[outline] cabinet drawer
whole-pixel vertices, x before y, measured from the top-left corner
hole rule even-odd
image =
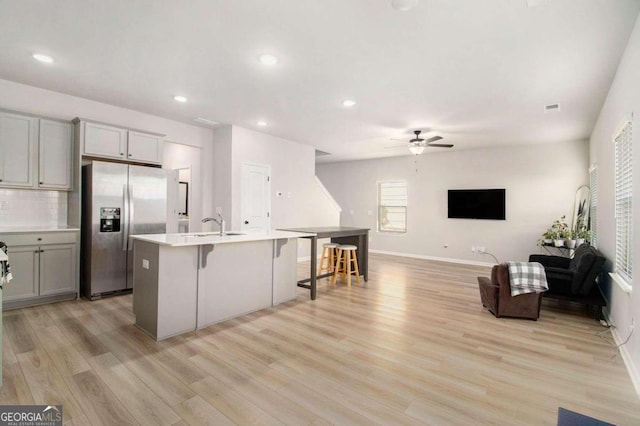
[[[10,252],[12,246],[36,245],[55,244],[73,244],[77,242],[77,231],[64,231],[60,232],[29,233],[13,234],[0,234],[0,240],[5,242],[9,248]]]

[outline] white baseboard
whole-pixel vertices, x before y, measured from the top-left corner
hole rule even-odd
[[[439,257],[405,253],[386,251],[369,249],[369,253],[381,254],[386,255],[401,257],[413,258],[427,260],[439,261],[451,263],[463,264],[477,266],[484,266],[491,267],[495,265],[495,263],[483,262],[466,260],[460,259]],[[310,261],[310,256],[297,257],[298,262],[306,261]],[[321,258],[318,256],[318,260]]]
[[[640,398],[640,373],[636,367],[626,345],[619,347],[620,353],[627,370],[637,394]],[[616,328],[613,328],[611,331],[614,341],[618,345],[622,344],[625,340],[627,336],[621,336]],[[611,325],[608,309],[604,308],[603,311],[606,321]]]
[[[477,266],[484,266],[491,267],[495,265],[495,263],[483,262],[477,261],[473,261],[461,259],[439,257],[423,255],[416,254],[395,252],[369,249],[369,252],[372,253],[403,257],[420,259],[427,260],[439,261],[451,263],[463,264]]]

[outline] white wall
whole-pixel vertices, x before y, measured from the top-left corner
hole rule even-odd
[[[370,249],[424,257],[470,262],[494,263],[490,256],[471,253],[471,245],[483,246],[500,260],[526,260],[529,254],[538,252],[537,240],[553,221],[565,213],[571,221],[576,189],[588,181],[588,146],[586,141],[542,145],[441,152],[384,159],[317,165],[317,175],[342,207],[341,225],[371,227]],[[447,219],[447,190],[463,188],[506,188],[506,221]],[[399,235],[376,232],[377,208],[377,182],[382,180],[406,180],[408,185],[408,233]]]
[[[640,88],[638,82],[638,70],[640,70],[640,18],[638,18],[604,105],[598,119],[590,140],[590,148],[591,162],[597,165],[598,183],[599,192],[598,197],[597,240],[598,248],[608,259],[607,266],[611,269],[611,264],[615,262],[615,219],[614,215],[615,197],[614,185],[615,181],[614,151],[613,137],[623,121],[633,113],[633,180],[634,218],[633,227],[635,235],[633,243],[634,260],[632,268],[635,276],[631,294],[625,293],[613,280],[606,280],[606,295],[609,302],[608,312],[609,318],[616,326],[615,334],[619,342],[625,341],[630,332],[631,321],[635,318],[636,328],[634,334],[626,345],[620,349],[637,391],[640,395],[640,338],[638,331],[640,316],[640,285],[637,278],[640,274],[640,205],[640,167]]]
[[[79,117],[147,131],[166,134],[166,139],[181,145],[188,145],[201,148],[206,162],[202,168],[202,179],[205,187],[210,184],[212,177],[212,167],[210,167],[212,130],[179,122],[140,112],[35,87],[0,79],[0,107],[28,113],[41,115],[71,121],[74,117]],[[211,191],[205,191],[197,198],[201,198],[204,206],[211,205]]]
[[[315,151],[313,147],[286,140],[236,126],[228,126],[214,130],[214,164],[216,171],[214,178],[214,206],[223,207],[223,213],[231,225],[229,229],[241,229],[241,187],[242,163],[269,165],[271,169],[271,228],[282,228],[320,226],[334,226],[339,224],[339,213],[315,180]],[[308,255],[308,245],[301,243],[299,253],[301,257]],[[284,197],[277,197],[277,192],[282,192]]]

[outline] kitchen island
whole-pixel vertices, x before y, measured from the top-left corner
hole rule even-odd
[[[228,233],[222,236],[216,233],[166,234],[134,235],[133,310],[136,317],[136,325],[158,340],[202,328],[212,324],[295,299],[296,293],[297,239],[310,236],[304,233],[271,230],[266,232],[246,234]]]

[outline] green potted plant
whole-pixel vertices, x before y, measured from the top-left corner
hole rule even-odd
[[[577,230],[569,230],[567,229],[564,234],[565,241],[565,246],[568,248],[572,249],[576,247]]]
[[[564,246],[566,236],[569,228],[565,221],[565,216],[563,215],[559,220],[555,220],[552,225],[551,229],[554,235],[553,238],[553,242],[555,247],[560,247]]]
[[[555,232],[550,228],[548,230],[544,232],[542,236],[543,242],[544,244],[549,245],[553,244],[553,240],[555,236]]]
[[[577,247],[589,240],[590,240],[590,235],[591,231],[590,231],[585,228],[584,228],[577,232],[576,239],[576,247]]]

